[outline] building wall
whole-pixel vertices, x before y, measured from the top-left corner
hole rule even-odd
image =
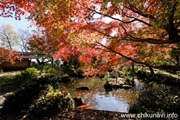
[[[3,64],[4,63],[0,64],[0,69],[3,69]]]
[[[3,67],[4,72],[5,71],[18,70],[23,70],[29,67],[30,67],[30,60],[23,60],[21,61],[16,61],[14,62],[16,63],[12,64],[8,62],[4,62],[3,65],[4,63]]]

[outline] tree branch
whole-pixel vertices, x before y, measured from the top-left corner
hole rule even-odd
[[[126,8],[144,17],[149,18],[154,20],[156,18],[154,16],[149,14],[145,14],[141,11],[138,11],[132,8],[130,8],[126,6],[123,6]]]
[[[138,21],[145,24],[149,26],[153,26],[152,25],[144,21],[131,16],[126,15],[123,11],[122,13],[123,15],[127,17],[135,20],[136,21]]]
[[[96,42],[99,44],[103,47],[109,50],[109,52],[112,52],[117,54],[123,57],[128,60],[132,60],[130,61],[140,64],[146,65],[148,67],[155,68],[163,70],[167,70],[167,69],[175,71],[180,71],[180,65],[175,66],[169,65],[163,65],[157,66],[151,65],[147,63],[138,61],[129,57],[124,55],[121,53],[117,52],[110,48],[109,48],[101,43],[100,42]]]
[[[111,16],[104,14],[100,12],[94,11],[99,14],[110,18],[121,22],[126,24],[131,23],[137,20],[134,20],[136,19],[126,22],[121,20],[117,18],[115,18]]]
[[[92,28],[91,30],[93,30],[102,34],[108,37],[110,38],[108,39],[118,38],[116,39],[121,39],[123,41],[127,41],[142,42],[146,42],[152,44],[169,44],[178,43],[178,41],[173,40],[175,41],[171,40],[162,40],[150,38],[143,38],[145,39],[140,38],[136,38],[128,34],[127,35],[126,37],[116,37],[109,35],[106,34],[96,29]]]
[[[152,25],[142,20],[138,19],[134,17],[129,17],[130,18],[134,19],[133,20],[126,22],[127,21],[123,21],[117,18],[115,18],[111,16],[104,14],[100,12],[94,11],[99,14],[110,18],[121,22],[125,24],[131,23],[137,21],[138,21],[145,24],[149,26],[153,26]],[[128,17],[127,15],[125,16]]]

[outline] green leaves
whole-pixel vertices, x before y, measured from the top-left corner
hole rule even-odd
[[[114,0],[115,4],[118,4],[119,2],[119,0]]]
[[[108,0],[104,0],[102,4],[104,6],[106,6],[108,4]]]
[[[138,6],[140,1],[141,0],[135,0],[134,3],[137,7]]]

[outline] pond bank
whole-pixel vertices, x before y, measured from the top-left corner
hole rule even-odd
[[[8,117],[8,120],[141,120],[137,118],[123,118],[122,116],[128,113],[116,112],[108,111],[96,110],[92,110],[86,109],[84,110],[68,111],[64,111],[54,116],[50,117],[37,118],[30,114],[28,115],[24,115],[8,114],[9,115],[5,116],[6,115],[0,116],[0,119],[5,120],[7,120]]]
[[[168,85],[179,86],[180,84],[180,76],[178,75],[173,74],[165,71],[159,70],[155,70],[153,75],[149,70],[141,70],[136,73],[137,77],[143,80],[148,81],[153,81],[166,84]]]
[[[73,119],[76,120],[138,120],[138,118],[125,118],[121,117],[125,114],[126,114],[128,113],[114,112],[110,111],[96,110],[91,110],[85,109],[87,110],[84,110],[76,112],[68,112],[62,113],[52,118],[53,119],[55,118],[56,119],[58,118],[59,120],[64,119],[69,120],[67,119],[71,120]]]

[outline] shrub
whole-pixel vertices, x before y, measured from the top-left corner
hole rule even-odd
[[[75,103],[73,99],[72,99],[68,93],[63,92],[56,90],[50,85],[48,85],[47,89],[46,94],[45,94],[42,96],[35,102],[31,112],[37,116],[41,117],[44,116],[51,116],[60,112],[66,109],[71,109],[71,110],[75,108]]]
[[[0,79],[0,85],[3,87],[10,85],[13,85],[14,80],[16,76],[8,75],[4,75],[6,76],[1,76]]]
[[[25,71],[23,71],[19,74],[21,78],[22,76],[22,79],[30,79],[28,80],[34,79],[38,77],[38,70],[35,68],[27,68]]]
[[[63,72],[65,71],[54,69],[56,68],[49,67],[51,68],[47,69],[47,71],[46,75],[50,76],[52,80],[60,81],[64,83],[71,81],[70,80],[70,76],[67,74]]]
[[[52,66],[48,64],[44,65],[40,65],[38,66],[38,70],[40,70],[42,72],[48,72],[48,69],[51,68],[52,68]]]
[[[7,75],[0,77],[0,83],[1,87],[5,88],[5,90],[7,86],[9,86],[13,88],[19,88],[20,86],[30,82],[38,77],[38,72],[36,68],[28,68],[24,71],[22,71],[17,75]]]
[[[26,84],[23,86],[12,95],[7,97],[7,98],[3,104],[3,106],[2,111],[6,113],[11,112],[18,112],[24,109],[26,109],[32,104],[33,100],[37,99],[37,98],[41,92],[44,88],[44,83],[37,81],[39,82],[34,82],[38,80],[32,80],[35,81],[30,84]]]
[[[34,79],[30,79],[32,80],[28,82],[24,82],[18,90],[12,95],[7,97],[7,98],[3,104],[2,112],[6,113],[13,112],[27,111],[32,110],[29,108],[32,108],[34,110],[35,114],[40,115],[42,111],[43,113],[50,110],[58,111],[65,108],[74,108],[73,105],[74,105],[73,101],[69,95],[68,93],[63,92],[63,93],[54,89],[59,87],[58,82],[59,81],[55,80],[48,76],[39,78]],[[36,108],[30,107],[34,105],[34,106]],[[61,105],[57,107],[56,106],[56,105]],[[49,109],[44,109],[47,108]]]

